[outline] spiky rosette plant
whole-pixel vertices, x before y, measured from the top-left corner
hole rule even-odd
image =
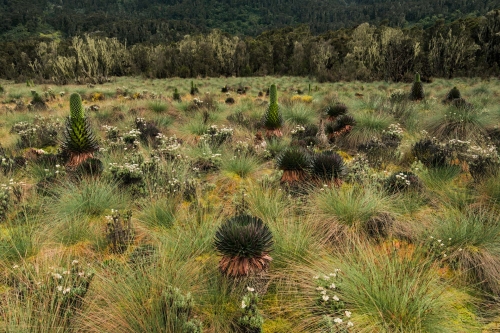
[[[338,117],[346,114],[348,110],[347,106],[343,103],[335,103],[335,104],[327,106],[325,110],[325,112],[328,118],[328,120],[333,121]]]
[[[465,111],[472,111],[473,107],[474,108],[473,104],[472,104],[468,102],[463,98],[456,98],[451,101],[451,104],[455,107],[459,109],[461,109]]]
[[[325,132],[330,140],[335,139],[333,138],[339,137],[350,132],[353,127],[357,123],[353,116],[347,115],[342,115],[337,118],[335,122],[328,123],[325,127]]]
[[[307,177],[309,171],[311,167],[311,158],[308,152],[300,148],[293,147],[286,150],[277,157],[276,164],[278,169],[283,171],[281,182],[289,184],[304,181]]]
[[[330,151],[326,151],[318,154],[315,154],[312,160],[311,172],[314,178],[318,181],[324,182],[328,182],[333,181],[337,185],[341,185],[341,177],[346,173],[346,167],[343,159],[339,154]]]
[[[267,110],[264,116],[264,126],[266,130],[266,134],[267,138],[276,136],[277,138],[282,136],[281,128],[283,124],[283,117],[278,104],[277,89],[276,85],[274,84],[269,88],[270,94],[270,102]]]
[[[218,266],[224,275],[231,277],[237,277],[255,275],[265,271],[269,266],[272,259],[270,255],[274,243],[272,233],[268,226],[259,218],[248,215],[238,215],[227,220],[220,226],[216,232],[214,242],[215,248],[222,256]]]
[[[416,159],[422,162],[425,166],[429,168],[444,167],[447,165],[447,160],[451,153],[445,146],[441,144],[435,139],[424,138],[414,144],[412,148],[412,152]]]
[[[175,88],[173,95],[173,100],[179,102],[181,102],[181,98],[180,93],[179,93],[177,88]]]
[[[457,87],[453,87],[448,93],[445,98],[444,103],[449,103],[456,99],[458,99],[462,98],[459,90]]]
[[[415,80],[412,86],[411,91],[409,96],[410,100],[415,101],[423,100],[425,97],[424,93],[423,84],[420,79],[420,74],[416,72],[415,79]]]
[[[70,96],[70,116],[66,121],[66,127],[64,131],[64,136],[62,144],[62,150],[69,156],[69,160],[67,164],[70,167],[76,167],[89,158],[92,158],[94,154],[99,148],[91,128],[91,124],[85,116],[81,98],[79,94],[75,93]]]

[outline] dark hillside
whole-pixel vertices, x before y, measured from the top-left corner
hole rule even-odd
[[[315,34],[342,28],[350,28],[364,22],[402,27],[418,24],[425,28],[431,25],[440,18],[451,21],[467,16],[483,15],[490,10],[500,7],[500,0],[431,0],[409,1],[381,0],[345,0],[277,1],[270,7],[268,1],[258,0],[206,0],[100,0],[57,0],[53,1],[41,0],[2,0],[0,4],[0,35],[2,39],[17,39],[40,33],[52,33],[59,30],[64,36],[69,37],[87,32],[109,37],[116,37],[131,44],[145,41],[160,42],[167,40],[178,40],[188,33],[204,33],[212,29],[217,28],[229,33],[255,36],[266,30],[292,25],[307,24]]]

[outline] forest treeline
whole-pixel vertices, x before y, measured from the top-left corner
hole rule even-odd
[[[313,34],[320,34],[328,31],[354,27],[365,22],[377,25],[384,21],[390,26],[406,27],[416,24],[426,28],[432,25],[437,19],[442,18],[450,22],[466,16],[476,17],[500,7],[500,0],[310,0],[306,1],[288,0],[267,1],[262,0],[95,0],[0,0],[0,40],[16,40],[41,33],[60,32],[65,38],[77,36],[87,33],[111,38],[115,37],[129,45],[146,42],[159,43],[178,41],[186,34],[208,33],[215,28],[234,35],[256,36],[265,31],[303,24],[309,26]]]
[[[500,74],[500,10],[493,10],[483,16],[460,19],[450,23],[440,19],[426,29],[416,26],[404,29],[383,24],[376,26],[365,22],[354,28],[331,31],[318,35],[313,33],[308,26],[291,27],[267,31],[255,37],[231,35],[216,29],[204,34],[187,35],[175,42],[155,43],[144,42],[131,45],[117,38],[85,34],[68,38],[41,38],[0,42],[0,74],[2,78],[21,81],[31,79],[41,82],[67,83],[72,82],[104,82],[109,76],[142,75],[153,78],[211,76],[302,75],[316,76],[320,81],[331,80],[379,80],[398,81],[411,80],[415,71],[419,71],[423,77],[492,76]]]

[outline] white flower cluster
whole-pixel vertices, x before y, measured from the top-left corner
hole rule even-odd
[[[399,123],[395,123],[397,124],[391,124],[389,125],[387,130],[384,130],[383,133],[396,138],[402,139],[403,137],[404,130],[403,129]]]
[[[305,131],[305,127],[301,125],[296,125],[296,127],[295,128],[291,130],[291,134],[294,135],[292,134],[303,133]]]
[[[250,147],[249,143],[246,141],[237,141],[234,148],[235,152],[240,153],[245,153],[249,151]]]
[[[144,126],[148,125],[147,124],[147,120],[146,122],[145,118],[137,117],[135,120],[136,125],[141,124]]]
[[[341,300],[338,286],[334,281],[334,279],[339,278],[340,269],[335,269],[334,272],[327,275],[317,275],[312,278],[317,281],[316,291],[319,292],[320,298],[319,304],[332,311],[331,315],[323,317],[328,326],[334,326],[338,329],[340,324],[343,333],[345,329],[348,329],[354,326],[353,322],[350,320],[352,313],[344,308],[345,304]]]
[[[408,181],[408,176],[405,174],[401,172],[400,173],[395,175],[396,179],[402,182],[408,186],[412,184],[411,183],[409,179]]]
[[[327,286],[328,287],[318,286],[316,289],[321,295],[323,301],[326,302],[330,299],[330,295],[327,295],[327,291],[330,289],[332,290],[336,288],[336,287],[335,283],[332,283]],[[335,273],[331,273],[328,275],[323,275],[322,277],[318,276],[314,276],[313,279],[318,280],[322,279],[324,281],[329,281],[333,276],[333,278],[337,277],[337,273],[341,270],[335,268]],[[334,295],[332,298],[335,302],[340,300],[338,296]]]
[[[182,145],[175,135],[171,137],[167,137],[161,133],[160,133],[156,136],[159,142],[159,150],[163,152],[167,152],[171,153],[180,149]]]
[[[211,159],[218,159],[222,156],[221,155],[220,153],[211,153],[213,154],[208,154],[208,158]],[[207,153],[203,152],[203,154],[204,156],[202,157],[207,157]]]
[[[119,129],[115,126],[103,125],[102,127],[106,133],[105,135],[108,140],[117,140],[119,137]]]
[[[219,129],[217,125],[211,125],[206,134],[201,135],[201,142],[206,142],[210,144],[219,145],[220,145],[225,142],[230,140],[233,134],[234,130],[233,128],[223,126],[223,127]]]
[[[121,174],[125,172],[126,173],[131,177],[135,178],[139,178],[143,176],[143,171],[138,163],[125,163],[122,165],[120,165],[116,163],[110,163],[110,167],[109,168],[112,173]]]
[[[138,163],[126,163],[123,165],[119,165],[116,163],[110,163],[111,166],[123,169],[123,168],[129,170],[127,171],[133,172],[142,173],[142,171]]]
[[[130,137],[134,137],[134,138],[139,136],[141,133],[140,131],[136,129],[134,129],[130,130],[127,134],[126,132],[126,136]]]
[[[241,308],[244,309],[249,305],[246,302],[246,298],[243,298],[242,302],[241,303]],[[255,290],[255,289],[251,287],[247,287],[247,291],[250,292],[254,292]]]
[[[452,139],[447,142],[448,147],[449,147],[455,150],[463,150],[465,147],[465,149],[469,146],[471,142],[470,141],[455,139]]]
[[[197,106],[201,106],[203,104],[203,100],[200,99],[195,97],[194,99],[193,97],[193,103]]]
[[[449,257],[447,251],[450,251],[450,249],[452,238],[448,238],[448,240],[447,241],[442,239],[437,239],[433,236],[430,236],[430,247],[433,252],[439,257],[445,258]],[[459,249],[460,252],[463,249]],[[444,243],[447,242],[448,244]]]
[[[11,178],[7,184],[0,184],[0,188],[6,190],[11,190],[15,187],[20,186],[24,186],[27,184],[24,182],[15,182],[14,179]]]
[[[471,156],[474,159],[478,159],[479,157],[488,158],[498,159],[498,155],[497,150],[495,145],[489,145],[485,148],[484,148],[477,146],[471,146],[467,151]]]

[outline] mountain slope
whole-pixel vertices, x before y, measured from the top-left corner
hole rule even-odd
[[[403,26],[411,24],[431,25],[438,18],[453,20],[468,15],[481,15],[495,8],[500,8],[500,0],[422,0],[418,1],[374,0],[312,0],[308,1],[288,0],[276,0],[272,6],[268,5],[269,1],[258,0],[75,0],[2,0],[0,4],[0,36],[4,39],[16,39],[43,32],[61,31],[65,36],[72,36],[87,32],[91,32],[124,40],[133,43],[149,41],[156,42],[181,39],[184,34],[202,32],[217,28],[232,34],[256,35],[266,30],[292,25],[303,24],[309,25],[312,32],[317,33],[343,28],[350,28],[364,22],[379,23],[383,21],[392,26]]]

